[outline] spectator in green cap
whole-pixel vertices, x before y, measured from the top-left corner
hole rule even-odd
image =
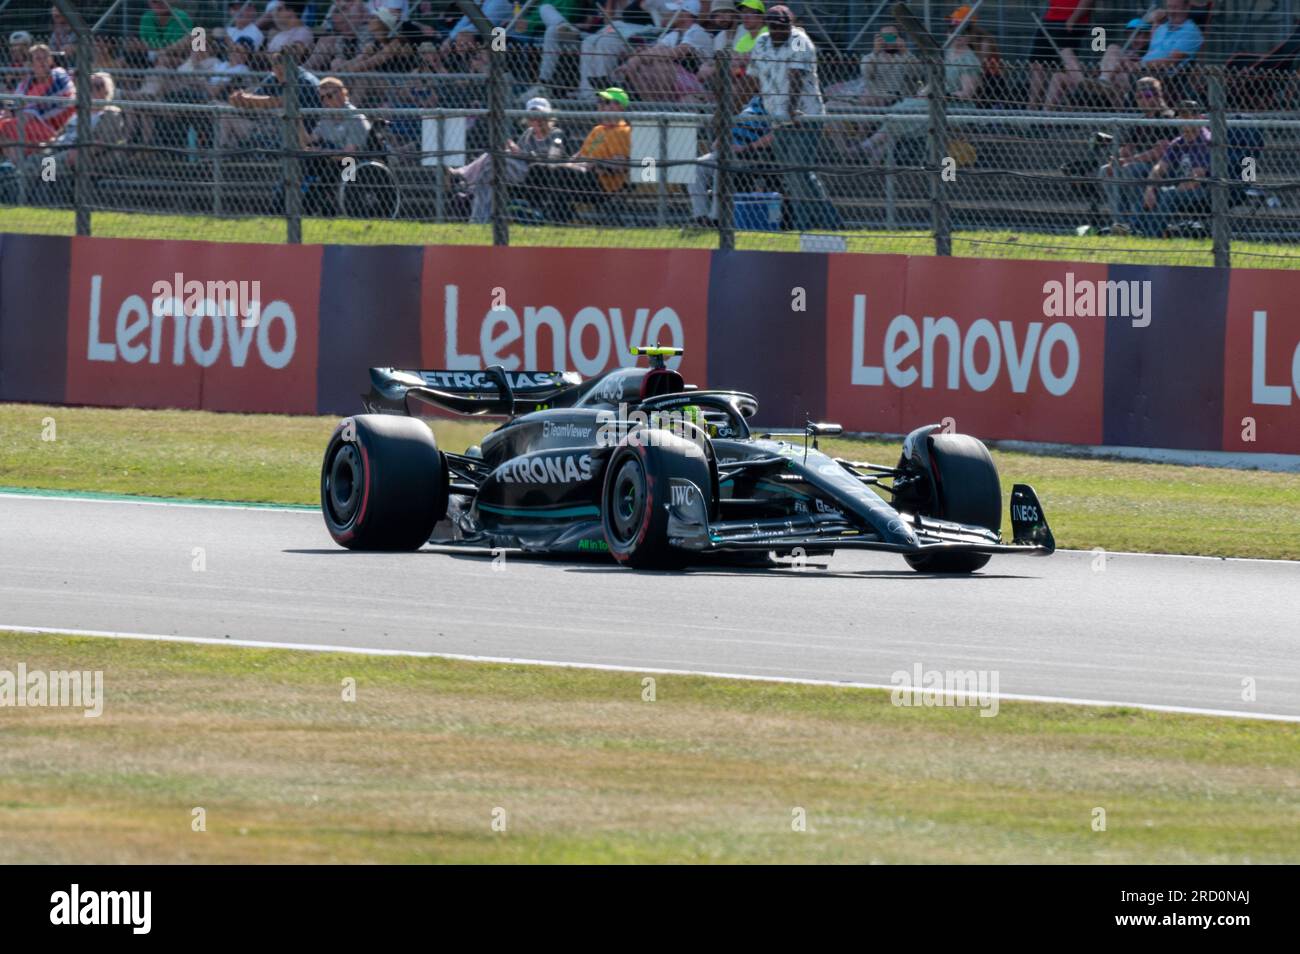
[[[597,93],[602,119],[588,134],[579,150],[565,163],[537,163],[532,166],[525,182],[525,190],[542,208],[548,222],[562,223],[572,220],[574,203],[580,201],[597,203],[622,189],[628,183],[631,130],[622,113],[629,103],[629,95],[622,88],[610,87]]]
[[[598,97],[607,101],[613,102],[626,109],[630,102],[629,96],[622,88],[616,87],[609,87],[599,92]]]

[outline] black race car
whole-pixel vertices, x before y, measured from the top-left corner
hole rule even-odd
[[[371,369],[365,414],[342,420],[327,446],[321,473],[322,512],[329,531],[338,544],[355,550],[415,550],[427,543],[575,554],[607,553],[621,563],[640,568],[676,568],[720,554],[753,553],[762,557],[811,555],[848,547],[898,552],[916,571],[965,573],[980,569],[997,553],[1048,555],[1056,546],[1039,501],[1029,485],[1014,484],[1010,501],[1011,543],[1000,538],[1002,496],[998,473],[986,447],[973,437],[939,432],[938,424],[918,428],[905,438],[899,463],[891,467],[829,457],[818,449],[818,437],[842,431],[837,425],[809,422],[801,429],[754,434],[749,422],[759,407],[753,395],[737,391],[695,389],[665,363],[680,349],[634,348],[649,359],[649,367],[623,367],[584,382],[572,372],[535,372]],[[440,450],[420,410],[503,416],[508,419],[463,455]]]

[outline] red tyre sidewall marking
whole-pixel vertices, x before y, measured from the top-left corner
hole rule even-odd
[[[643,544],[649,532],[651,520],[653,514],[654,480],[648,465],[648,454],[643,446],[637,446],[637,454],[640,459],[646,488],[646,495],[643,521],[636,540],[637,547]]]
[[[335,539],[340,543],[344,543],[352,539],[355,535],[355,526],[356,522],[354,518],[351,526],[335,535]],[[344,425],[340,424],[335,433],[336,438],[344,428]],[[345,440],[341,443],[347,443]],[[335,457],[338,455],[336,451]]]
[[[353,528],[361,525],[366,513],[371,486],[371,480],[368,454],[362,441],[358,438],[356,444],[362,459],[363,469],[363,497],[356,517],[353,522]]]

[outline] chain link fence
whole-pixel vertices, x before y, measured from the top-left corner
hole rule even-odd
[[[335,3],[305,42],[269,55],[216,30],[132,66],[94,35],[49,59],[0,69],[7,110],[0,124],[0,230],[251,241],[467,243],[830,250],[1067,258],[1115,262],[1287,266],[1300,262],[1300,120],[1295,119],[1300,31],[1276,49],[1221,57],[1218,63],[1147,61],[1132,36],[1077,56],[1004,57],[973,18],[954,18],[947,36],[905,30],[884,15],[862,28],[859,49],[818,42],[811,19],[786,30],[780,44],[756,7],[715,0],[708,15],[688,0],[655,19],[569,18],[551,4],[538,5],[532,36],[506,24],[490,33],[394,34],[386,43],[349,33]],[[97,66],[86,83],[76,65],[78,48]]]

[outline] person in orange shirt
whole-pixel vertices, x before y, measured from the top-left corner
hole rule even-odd
[[[604,115],[601,122],[594,126],[570,161],[558,164],[536,163],[530,169],[524,187],[531,200],[540,206],[547,221],[561,223],[572,220],[574,203],[580,201],[597,201],[622,189],[628,181],[631,138],[630,125],[621,117],[629,102],[628,94],[622,88],[610,87],[598,93],[600,110]]]

